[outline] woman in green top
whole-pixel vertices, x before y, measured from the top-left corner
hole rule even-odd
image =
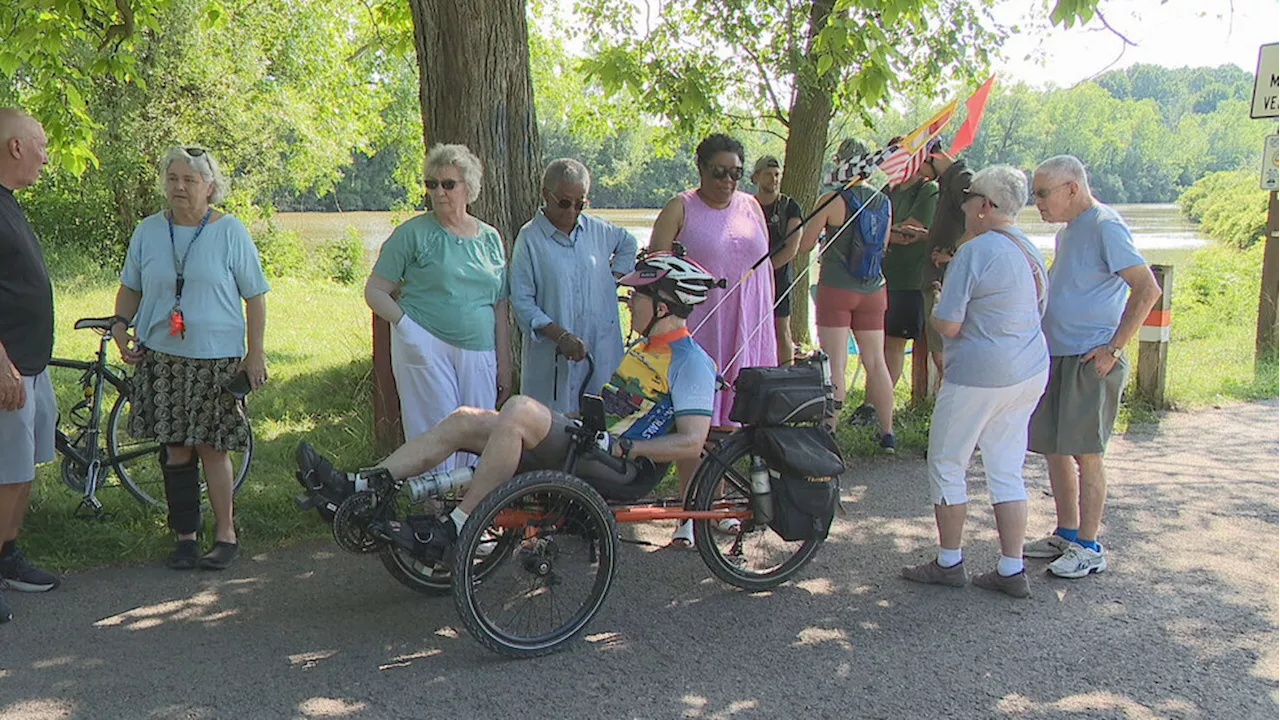
[[[470,215],[467,206],[478,198],[482,176],[480,160],[463,145],[443,144],[432,147],[425,160],[425,181],[432,209],[399,225],[384,244],[365,286],[365,300],[374,313],[392,325],[392,367],[399,395],[403,428],[407,439],[426,431],[460,406],[495,409],[510,393],[511,377],[508,325],[508,290],[504,247],[496,229]],[[474,456],[459,452],[439,465],[440,471],[473,464]]]

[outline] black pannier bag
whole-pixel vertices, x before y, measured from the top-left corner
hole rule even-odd
[[[729,419],[746,425],[765,426],[820,422],[834,413],[833,397],[827,356],[819,351],[791,366],[777,367],[748,367],[741,370],[734,384],[735,396]]]
[[[844,461],[832,436],[824,426],[806,427],[767,427],[754,429],[753,449],[765,462],[770,469],[771,485],[774,510],[769,526],[785,540],[792,541],[826,537],[838,502],[838,477],[845,469]]]

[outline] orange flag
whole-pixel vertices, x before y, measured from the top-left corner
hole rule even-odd
[[[968,111],[966,119],[959,129],[948,152],[952,157],[972,144],[977,132],[994,79],[994,74],[985,81],[965,103]]]

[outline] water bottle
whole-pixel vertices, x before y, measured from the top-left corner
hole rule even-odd
[[[755,520],[762,524],[770,522],[773,517],[773,503],[769,473],[767,466],[760,457],[753,456],[749,472]]]
[[[474,467],[462,467],[443,473],[436,473],[411,479],[407,483],[412,502],[420,502],[429,499],[443,497],[466,486],[470,481],[474,473]]]

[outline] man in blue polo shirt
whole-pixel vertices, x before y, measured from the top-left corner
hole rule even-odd
[[[1025,545],[1024,557],[1053,559],[1049,572],[1063,578],[1079,578],[1108,569],[1105,549],[1097,542],[1106,495],[1106,479],[1102,460],[1128,376],[1128,363],[1123,351],[1161,294],[1154,277],[1135,247],[1127,225],[1115,211],[1093,198],[1083,164],[1074,156],[1060,155],[1047,160],[1036,169],[1031,187],[1035,202],[1045,222],[1067,222],[1056,238],[1054,259],[1048,274],[1049,302],[1042,326],[1051,357],[1048,386],[1029,424],[1029,450],[1045,455],[1056,506],[1057,527],[1053,534]]]

